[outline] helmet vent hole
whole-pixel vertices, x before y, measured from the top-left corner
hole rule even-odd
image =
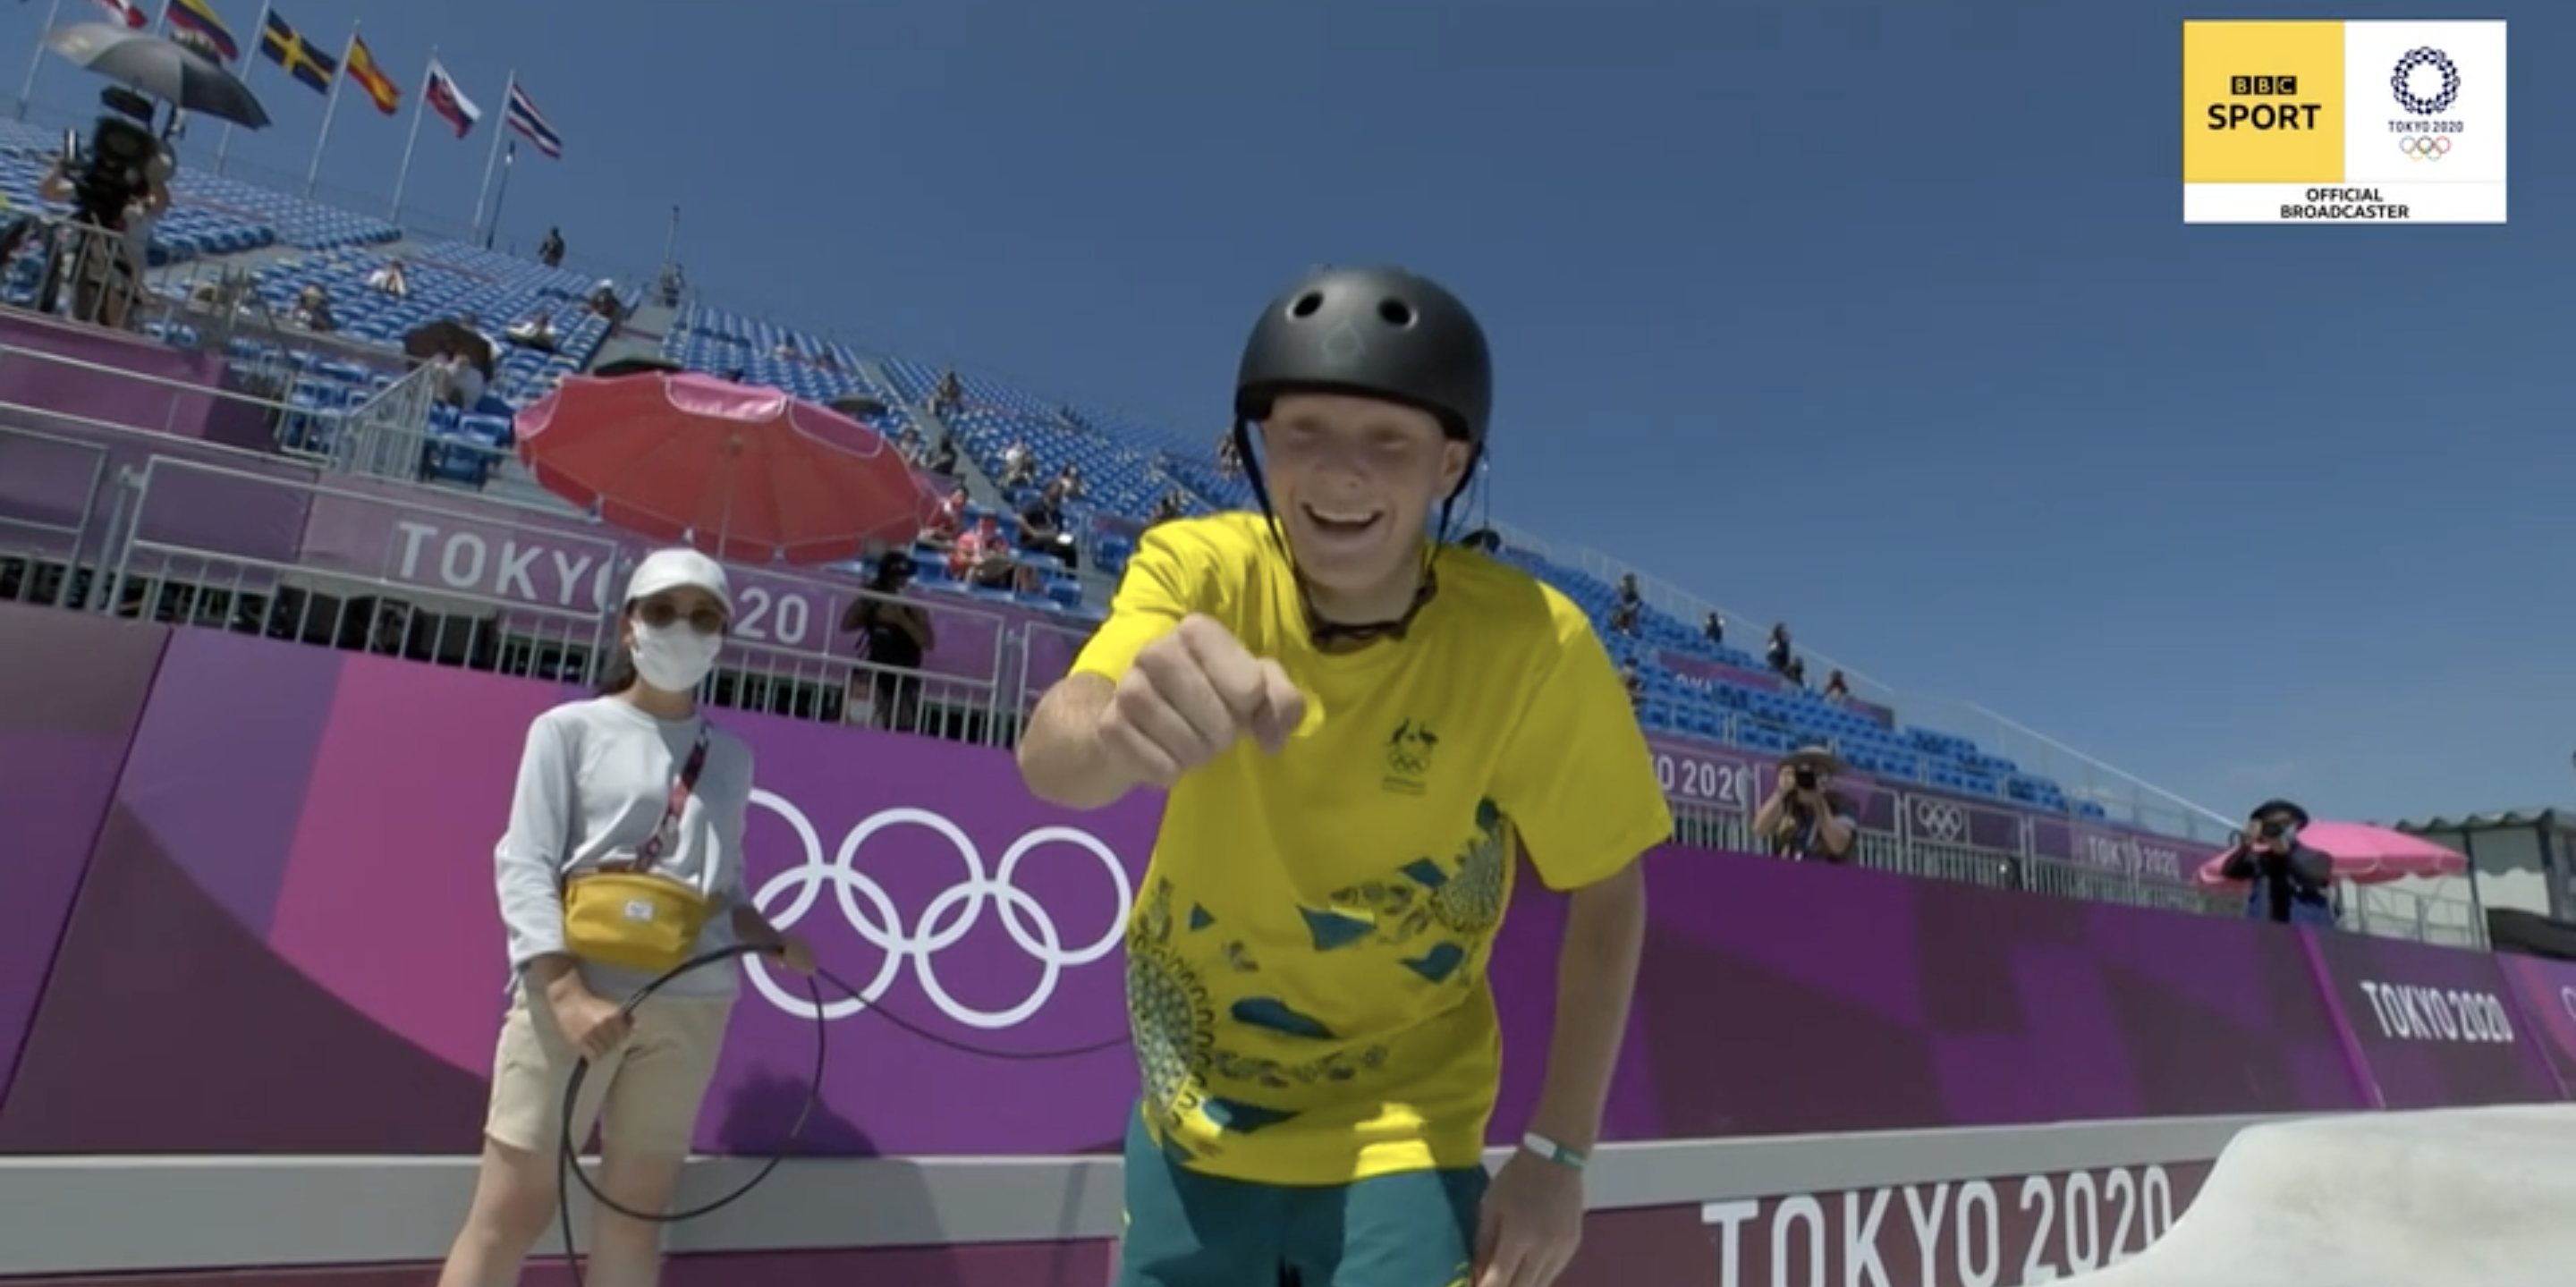
[[[1289,310],[1289,315],[1293,318],[1301,319],[1313,317],[1319,312],[1324,302],[1324,295],[1319,291],[1310,291],[1294,301]]]
[[[1390,326],[1401,329],[1410,327],[1416,322],[1416,313],[1403,299],[1388,298],[1380,301],[1377,307],[1377,313],[1380,319]]]

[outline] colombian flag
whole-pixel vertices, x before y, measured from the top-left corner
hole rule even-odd
[[[267,16],[261,38],[261,53],[298,81],[317,92],[328,93],[339,70],[338,61],[317,47],[313,46],[272,9]]]
[[[170,27],[202,37],[215,49],[224,63],[229,64],[238,60],[242,52],[238,39],[207,0],[169,0],[165,20]]]
[[[380,112],[388,116],[397,114],[401,101],[401,94],[397,85],[385,75],[362,38],[353,35],[347,58],[347,75],[362,88]],[[174,0],[175,4],[186,0]]]

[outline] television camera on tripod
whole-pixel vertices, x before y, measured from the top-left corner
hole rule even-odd
[[[72,219],[60,232],[42,303],[50,310],[67,280],[74,284],[73,317],[118,329],[126,325],[148,261],[150,228],[170,202],[168,184],[176,169],[175,155],[155,136],[149,125],[155,111],[151,100],[124,88],[109,88],[100,97],[109,110],[97,119],[85,146],[77,131],[66,131],[60,156],[41,187],[43,197],[72,205]]]

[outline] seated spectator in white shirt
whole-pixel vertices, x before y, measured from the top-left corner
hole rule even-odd
[[[409,291],[407,277],[401,261],[393,260],[382,265],[368,276],[366,284],[369,288],[399,299],[407,298]]]
[[[557,336],[548,311],[541,310],[528,320],[509,327],[504,334],[506,339],[521,346],[548,352],[554,351],[557,346]]]
[[[433,378],[437,400],[468,412],[479,403],[487,389],[487,379],[479,367],[469,358],[449,350],[432,360]]]

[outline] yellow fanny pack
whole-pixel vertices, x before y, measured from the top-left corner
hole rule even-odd
[[[708,729],[702,722],[695,745],[674,784],[663,819],[630,863],[622,862],[567,879],[562,890],[566,950],[581,960],[653,973],[674,970],[691,957],[712,911],[712,899],[689,884],[651,870],[668,846],[706,760]]]

